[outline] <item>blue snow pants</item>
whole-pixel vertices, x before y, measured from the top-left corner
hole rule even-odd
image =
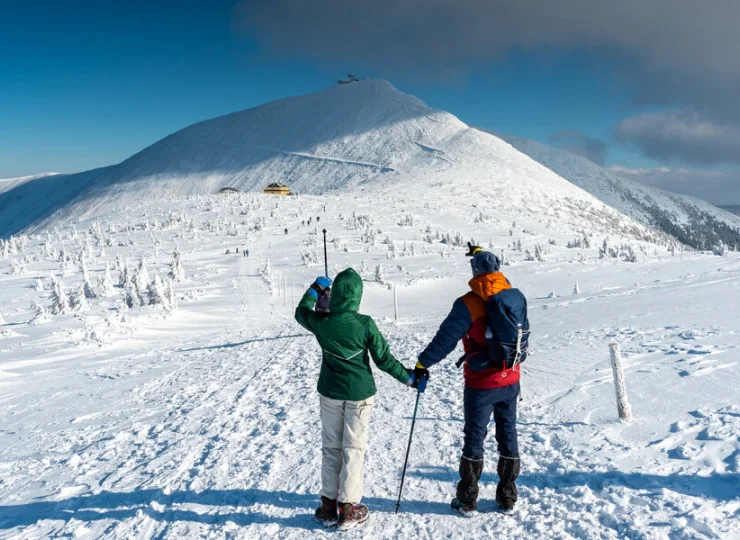
[[[498,451],[501,456],[515,457],[519,455],[518,450],[516,420],[516,414],[520,385],[517,383],[503,387],[483,390],[464,387],[464,417],[465,421],[463,455],[470,458],[484,456],[484,442],[488,432],[488,426],[493,415],[495,426],[495,437],[498,444]]]

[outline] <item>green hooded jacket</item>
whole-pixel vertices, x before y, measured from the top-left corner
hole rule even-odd
[[[370,365],[370,355],[378,368],[405,384],[410,376],[399,361],[390,353],[389,347],[371,317],[357,313],[362,297],[363,285],[361,277],[352,269],[348,268],[337,275],[331,287],[330,313],[313,312],[316,300],[311,294],[305,294],[296,309],[295,318],[299,324],[314,334],[322,349],[322,362],[317,389],[322,396],[337,400],[360,401],[372,396],[377,392]]]

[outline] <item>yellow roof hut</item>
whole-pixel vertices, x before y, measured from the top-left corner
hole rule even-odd
[[[274,182],[266,186],[263,191],[265,194],[286,195],[291,195],[291,192],[289,188],[283,184],[278,182]]]

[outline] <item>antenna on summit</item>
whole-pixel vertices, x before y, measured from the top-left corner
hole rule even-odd
[[[346,79],[340,79],[337,84],[348,84],[354,82],[358,82],[361,80],[353,73],[349,73]]]

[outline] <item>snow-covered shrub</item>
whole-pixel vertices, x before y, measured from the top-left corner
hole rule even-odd
[[[720,240],[718,243],[713,246],[712,251],[714,255],[719,256],[724,256],[726,251],[726,248],[723,242]]]
[[[577,282],[576,280],[573,291],[574,296],[575,295],[577,295],[581,293],[581,291],[578,280]]]

